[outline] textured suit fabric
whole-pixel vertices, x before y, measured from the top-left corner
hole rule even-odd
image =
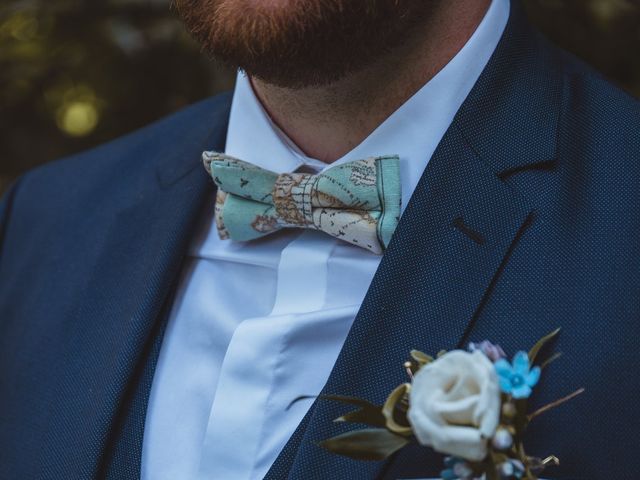
[[[3,234],[0,262],[0,479],[79,479],[104,478],[106,470],[112,478],[138,478],[132,472],[139,470],[143,420],[129,423],[130,428],[121,431],[125,439],[119,439],[117,430],[124,424],[133,400],[145,403],[148,392],[134,386],[149,359],[145,355],[158,332],[157,323],[164,321],[160,313],[172,287],[201,207],[211,193],[210,181],[202,169],[200,157],[203,147],[223,146],[230,98],[228,94],[197,105],[136,134],[76,157],[45,166],[23,177],[7,195],[4,205]],[[130,444],[130,449],[117,448],[117,444]],[[130,398],[136,390],[142,397]]]
[[[574,58],[552,46],[529,27],[517,3],[498,48],[437,149],[403,215],[324,390],[379,401],[405,378],[402,365],[412,347],[431,353],[489,337],[512,353],[559,326],[563,329],[555,347],[565,355],[546,370],[532,402],[539,405],[583,386],[587,393],[536,421],[529,432],[530,451],[538,455],[557,454],[563,462],[547,476],[560,479],[635,479],[640,468],[635,441],[640,425],[636,402],[640,395],[636,355],[640,316],[640,163],[640,105]],[[141,131],[87,153],[42,167],[23,176],[5,196],[0,212],[0,479],[135,478],[140,456],[142,420],[166,305],[197,216],[213,189],[200,165],[200,151],[223,146],[230,97],[224,96],[205,101]],[[384,478],[391,479],[438,475],[442,459],[419,447],[406,448],[386,462],[361,463],[325,453],[315,443],[351,427],[330,422],[345,410],[330,402],[317,401],[270,470],[268,479]]]

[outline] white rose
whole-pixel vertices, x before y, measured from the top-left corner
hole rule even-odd
[[[438,452],[455,456],[471,461],[481,461],[486,457],[488,440],[493,436],[499,423],[501,404],[501,395],[496,372],[491,361],[480,351],[470,352],[455,350],[445,354],[433,362],[420,369],[414,377],[410,393],[408,417],[416,437],[421,444],[431,447]]]

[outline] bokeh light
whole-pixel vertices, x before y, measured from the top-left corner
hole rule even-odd
[[[57,125],[63,132],[71,136],[81,137],[89,134],[98,126],[99,114],[95,104],[91,102],[79,100],[69,102],[62,105],[58,111],[57,118]]]

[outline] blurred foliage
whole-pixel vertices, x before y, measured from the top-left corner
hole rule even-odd
[[[187,34],[166,0],[0,0],[0,191],[20,173],[41,163],[88,148],[131,131],[197,100],[233,87],[234,74],[207,59]],[[633,94],[640,97],[640,0],[524,0],[532,21],[555,42],[581,57]]]
[[[233,87],[234,72],[222,70],[200,53],[198,46],[192,41],[166,0],[0,0],[0,140],[0,189],[20,173],[41,163],[86,149],[131,131],[202,98]]]
[[[548,37],[563,48],[573,53],[587,62],[621,87],[636,97],[640,97],[640,0],[524,0],[530,20]]]

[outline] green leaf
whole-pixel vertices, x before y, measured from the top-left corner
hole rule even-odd
[[[373,404],[365,400],[356,397],[336,395],[322,395],[318,397],[321,399],[334,401],[347,404],[365,408],[367,407],[380,408]]]
[[[560,331],[560,327],[552,332],[545,336],[540,339],[531,349],[528,354],[529,358],[531,364],[533,364],[538,354],[543,347],[551,340],[556,337]]]
[[[487,480],[501,480],[501,477],[497,470],[497,466],[501,459],[498,452],[490,451],[490,453],[485,460],[483,466],[485,470]]]
[[[382,408],[374,405],[370,405],[346,414],[334,420],[336,422],[358,423],[378,427],[385,427],[386,420],[382,412]]]
[[[320,399],[334,401],[363,408],[376,408],[380,409],[381,407],[375,405],[365,400],[355,397],[336,395],[322,395],[318,396],[306,395],[301,396],[297,397],[287,406],[287,410],[293,405],[299,401],[308,399],[313,398],[318,398]]]
[[[560,352],[556,352],[543,362],[540,366],[541,369],[543,369],[556,360],[562,356],[562,353]]]
[[[385,419],[381,411],[382,407],[371,403],[365,400],[355,397],[335,395],[321,395],[319,398],[338,402],[359,407],[361,409],[350,412],[335,419],[334,421],[337,422],[360,423],[378,427],[383,427],[385,424]]]
[[[409,443],[409,440],[403,437],[392,433],[385,429],[366,429],[357,431],[345,433],[321,442],[320,446],[331,452],[358,460],[364,460],[375,461],[384,460],[395,452]]]
[[[493,467],[487,470],[486,473],[486,479],[489,480],[501,480],[501,476],[497,471],[495,466],[493,466]]]

